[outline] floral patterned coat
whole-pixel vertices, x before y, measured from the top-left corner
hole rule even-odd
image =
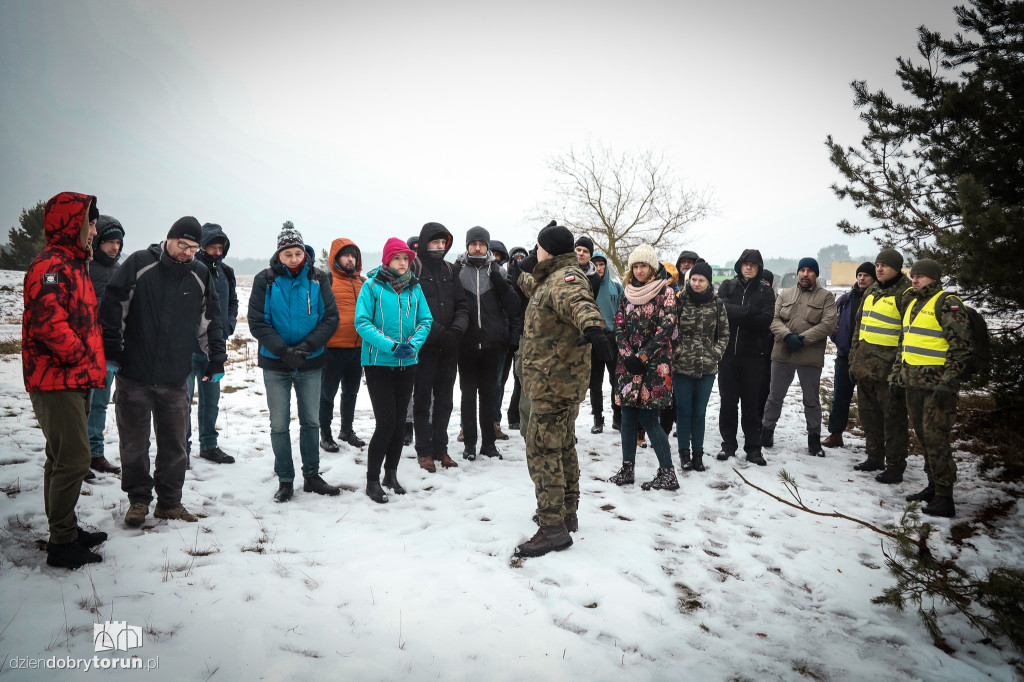
[[[648,302],[641,305],[632,304],[626,296],[622,297],[615,319],[615,331],[618,351],[615,401],[617,405],[647,409],[660,409],[670,405],[672,397],[672,345],[677,337],[676,316],[676,300],[673,289],[668,285]],[[637,354],[648,365],[645,375],[634,375],[625,368],[624,359]]]

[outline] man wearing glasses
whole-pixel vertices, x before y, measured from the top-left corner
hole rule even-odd
[[[124,522],[130,526],[142,526],[156,491],[154,518],[194,522],[198,519],[183,508],[181,498],[186,466],[185,435],[188,405],[186,380],[192,367],[193,344],[197,341],[210,363],[201,381],[218,381],[223,374],[226,357],[224,331],[220,319],[220,307],[208,268],[193,258],[200,247],[201,227],[195,217],[183,217],[173,224],[165,241],[133,253],[110,279],[100,309],[104,348],[109,368],[116,371],[115,411],[119,435],[123,491],[128,495],[129,507]],[[150,474],[149,450],[151,421],[155,428],[157,445],[154,472]]]

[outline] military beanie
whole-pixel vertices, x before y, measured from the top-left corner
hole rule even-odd
[[[875,263],[881,263],[890,267],[897,271],[902,271],[904,260],[903,256],[896,250],[892,248],[886,248],[879,252],[879,253],[875,260]]]
[[[569,253],[574,250],[574,241],[571,233],[566,227],[557,225],[556,221],[552,221],[546,227],[542,229],[538,235],[537,241],[540,246],[552,256],[557,256]]]
[[[918,275],[922,275],[928,277],[933,280],[937,281],[941,279],[942,272],[939,263],[931,259],[922,259],[915,262],[911,269],[911,276]]]

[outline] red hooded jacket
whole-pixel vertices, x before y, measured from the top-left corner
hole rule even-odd
[[[106,367],[96,296],[88,271],[89,251],[82,246],[82,233],[87,231],[88,207],[97,199],[93,196],[63,191],[46,204],[44,223],[47,245],[31,264],[24,280],[24,304],[22,350],[24,382],[28,392],[98,388],[105,385]]]
[[[332,277],[332,289],[336,299],[340,318],[337,329],[327,344],[327,348],[361,348],[361,338],[355,330],[354,320],[356,305],[364,278],[361,274],[362,265],[361,252],[351,240],[343,238],[333,240],[329,254],[329,267]],[[335,262],[339,252],[348,245],[356,248],[357,254],[355,271],[351,276],[339,268]]]

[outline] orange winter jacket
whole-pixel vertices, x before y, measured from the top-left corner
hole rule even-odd
[[[352,348],[361,346],[361,338],[356,331],[354,321],[357,300],[365,277],[361,276],[362,267],[361,250],[350,240],[343,237],[333,240],[329,254],[329,268],[332,278],[332,290],[336,299],[340,318],[337,329],[327,344],[327,348]],[[351,276],[337,266],[336,261],[339,252],[346,246],[354,246],[357,251],[356,269]]]

